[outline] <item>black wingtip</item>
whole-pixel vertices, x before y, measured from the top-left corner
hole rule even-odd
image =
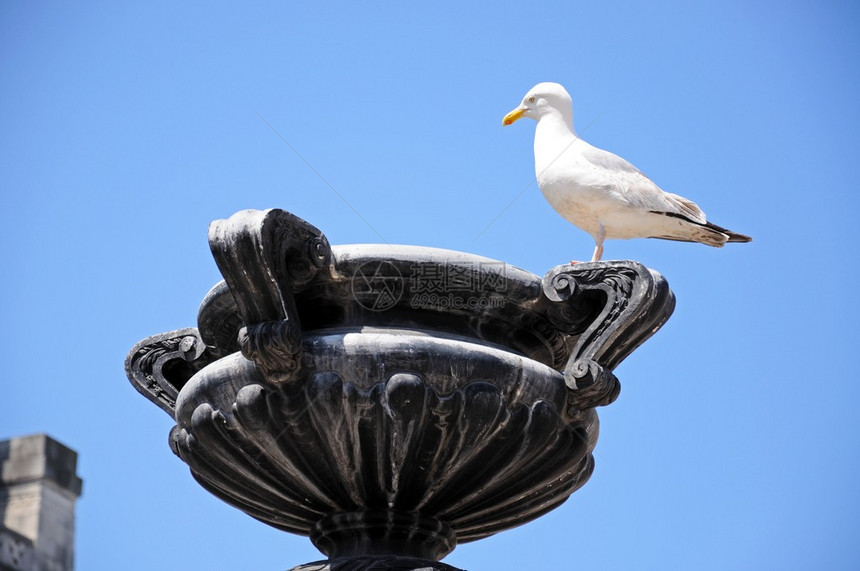
[[[753,238],[749,236],[744,235],[731,232],[728,232],[729,240],[728,238],[727,242],[742,243],[752,242]]]
[[[727,242],[741,243],[752,242],[752,237],[737,233],[717,225],[710,222],[706,222],[705,227],[722,233],[728,236]]]

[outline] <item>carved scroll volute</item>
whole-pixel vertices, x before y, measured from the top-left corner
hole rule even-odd
[[[554,304],[547,317],[563,331],[582,328],[582,315],[589,315],[587,308],[595,303],[603,303],[596,316],[579,335],[564,370],[566,384],[572,391],[571,400],[575,408],[582,409],[606,405],[614,401],[620,392],[620,384],[612,371],[620,362],[662,326],[673,312],[675,299],[663,276],[634,261],[614,261],[559,266],[550,270],[542,280],[543,293]]]
[[[209,230],[210,247],[218,267],[236,302],[244,324],[239,333],[239,342],[243,355],[257,364],[272,382],[286,382],[294,377],[301,362],[301,329],[293,293],[305,286],[330,262],[331,252],[327,239],[318,229],[299,218],[283,210],[271,209],[266,211],[248,210],[238,212],[226,220],[217,220],[211,223]]]
[[[173,417],[178,393],[192,375],[212,361],[212,357],[206,353],[206,347],[195,328],[186,328],[149,337],[136,344],[126,358],[125,367],[127,375],[133,386],[143,395]]]

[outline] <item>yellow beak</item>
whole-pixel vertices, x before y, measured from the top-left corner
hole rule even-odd
[[[526,110],[518,107],[507,114],[503,119],[503,126],[509,125],[513,123],[517,120],[522,117]]]

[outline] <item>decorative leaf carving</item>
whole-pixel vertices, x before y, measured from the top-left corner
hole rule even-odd
[[[217,264],[235,300],[245,326],[239,333],[239,344],[244,355],[257,363],[274,382],[286,382],[294,377],[300,362],[301,328],[293,292],[307,285],[330,261],[331,254],[327,239],[320,231],[306,222],[282,210],[271,209],[263,211],[249,210],[242,211],[225,220],[216,220],[210,225],[209,236],[210,247]]]
[[[214,494],[258,519],[285,530],[311,535],[325,516],[341,513],[419,514],[453,529],[459,542],[474,540],[522,524],[560,504],[586,481],[594,468],[591,453],[596,435],[594,414],[571,421],[542,399],[529,405],[511,403],[494,384],[477,380],[449,394],[440,394],[417,374],[397,373],[365,390],[331,372],[317,372],[287,393],[267,384],[249,362],[236,355],[218,363],[236,379],[247,378],[249,383],[232,394],[210,383],[189,386],[188,409],[177,411],[178,424],[171,436],[175,452],[190,466],[196,478]],[[332,556],[354,555],[326,547],[350,542],[321,542],[317,546]],[[433,557],[440,558],[455,545],[443,541]],[[367,523],[366,534],[393,533]],[[559,380],[556,391],[567,390]]]

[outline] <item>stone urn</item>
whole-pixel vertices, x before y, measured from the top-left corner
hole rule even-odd
[[[135,345],[125,363],[133,387],[175,419],[169,443],[200,484],[216,496],[270,526],[308,537],[328,559],[294,569],[454,569],[439,561],[460,543],[474,541],[528,522],[559,506],[591,477],[598,431],[597,407],[613,402],[621,389],[612,369],[667,321],[674,307],[674,297],[661,275],[631,260],[555,266],[543,278],[501,262],[460,252],[413,246],[367,245],[332,246],[318,229],[284,210],[244,211],[210,224],[209,244],[224,280],[213,287],[200,305],[197,326],[152,336]]]

